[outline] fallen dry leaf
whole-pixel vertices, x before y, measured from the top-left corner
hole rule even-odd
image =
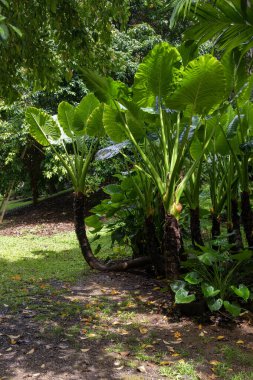
[[[140,366],[138,367],[137,368],[137,369],[139,372],[146,373],[146,368],[144,366]]]
[[[82,351],[84,353],[89,351],[91,349],[89,348],[85,348],[81,349],[81,353]]]
[[[159,365],[165,366],[166,365],[170,365],[174,363],[171,361],[162,361],[158,363],[160,364]]]
[[[181,333],[177,331],[174,333],[174,336],[176,339],[181,338]]]
[[[221,364],[221,362],[216,360],[212,360],[208,362],[212,365],[218,366],[217,365]]]
[[[140,327],[139,330],[141,334],[146,334],[148,331],[148,329],[143,327]]]
[[[222,335],[218,336],[217,337],[216,339],[218,340],[222,340],[225,339],[225,336],[220,336]]]
[[[12,276],[11,279],[16,281],[20,281],[21,280],[21,276],[17,274],[17,275]]]
[[[31,350],[26,353],[26,355],[30,355],[34,353],[35,349],[33,347]]]
[[[130,355],[130,351],[126,351],[118,353],[123,357],[129,356]]]
[[[238,344],[244,344],[245,342],[243,340],[239,340],[235,343]]]

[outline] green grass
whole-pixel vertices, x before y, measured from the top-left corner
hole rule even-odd
[[[36,236],[31,234],[19,236],[0,236],[0,304],[6,304],[12,307],[16,307],[23,302],[24,298],[38,292],[42,294],[46,292],[57,281],[73,282],[80,278],[82,278],[89,269],[82,256],[74,233],[66,233],[47,237],[48,236]],[[103,258],[107,257],[112,251],[110,247],[110,237],[103,233],[99,241],[102,247],[99,256]],[[92,244],[94,249],[98,243],[97,241]]]
[[[171,380],[181,380],[188,378],[186,379],[193,380],[199,380],[197,373],[193,364],[189,362],[188,363],[184,362],[179,362],[170,366],[165,366],[161,368],[160,369],[160,373],[165,377]]]

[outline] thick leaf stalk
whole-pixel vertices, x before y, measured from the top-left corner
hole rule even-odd
[[[244,191],[241,194],[241,214],[242,222],[244,229],[244,230],[248,244],[249,247],[253,249],[253,215],[250,203],[250,197],[248,192]]]

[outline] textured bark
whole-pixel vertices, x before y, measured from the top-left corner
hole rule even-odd
[[[241,193],[241,214],[242,222],[247,241],[250,248],[253,248],[253,217],[250,202],[250,198],[249,193],[245,191]]]
[[[151,258],[151,262],[154,267],[156,273],[159,274],[165,274],[164,267],[165,269],[165,263],[164,258],[161,254],[161,251],[159,242],[156,235],[156,230],[154,221],[152,216],[149,216],[145,221],[145,233],[146,237],[145,241],[146,245],[145,250],[146,255]]]
[[[199,248],[196,245],[204,246],[204,244],[201,233],[200,219],[199,212],[199,207],[198,207],[194,209],[190,209],[190,226],[192,243],[195,248]]]
[[[179,277],[180,271],[180,257],[182,254],[183,249],[181,231],[177,220],[174,216],[170,214],[166,214],[165,217],[164,229],[163,244],[163,252],[165,259],[165,265],[166,273],[171,279],[175,279]]]
[[[232,198],[231,203],[232,224],[233,225],[228,225],[228,230],[229,236],[228,240],[231,245],[232,243],[232,251],[238,251],[242,249],[243,249],[243,245],[241,232],[240,227],[240,217],[238,211],[238,204],[237,199],[233,199]]]
[[[90,245],[87,237],[85,225],[84,220],[85,215],[84,210],[85,210],[84,195],[81,193],[74,193],[74,213],[75,231],[78,239],[82,254],[85,260],[91,268],[96,269],[102,271],[125,271],[131,268],[142,267],[151,261],[148,257],[142,257],[132,260],[117,263],[109,264],[105,264],[99,260],[94,256]]]
[[[220,217],[213,213],[212,216],[212,228],[211,232],[212,234],[212,239],[214,240],[218,238],[216,237],[219,237],[221,232],[220,229],[221,228],[220,221]],[[212,245],[213,249],[218,249],[218,246],[215,244]]]

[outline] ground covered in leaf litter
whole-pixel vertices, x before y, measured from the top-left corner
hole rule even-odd
[[[200,380],[217,379],[248,380],[253,379],[253,327],[250,320],[232,323],[217,316],[199,319],[195,318],[178,317],[163,280],[157,280],[144,273],[98,273],[92,272],[87,274],[74,285],[54,280],[40,283],[42,293],[29,296],[18,310],[12,310],[6,305],[0,305],[0,379],[74,379],[159,379]],[[59,230],[59,225],[55,217],[54,206],[60,215],[60,231],[68,231],[73,228],[71,221],[71,206],[67,212],[66,197],[49,205],[45,203],[38,208],[31,207],[10,215],[1,229],[0,234],[22,235],[28,231],[36,235],[51,234]],[[22,280],[17,277],[16,281]]]

